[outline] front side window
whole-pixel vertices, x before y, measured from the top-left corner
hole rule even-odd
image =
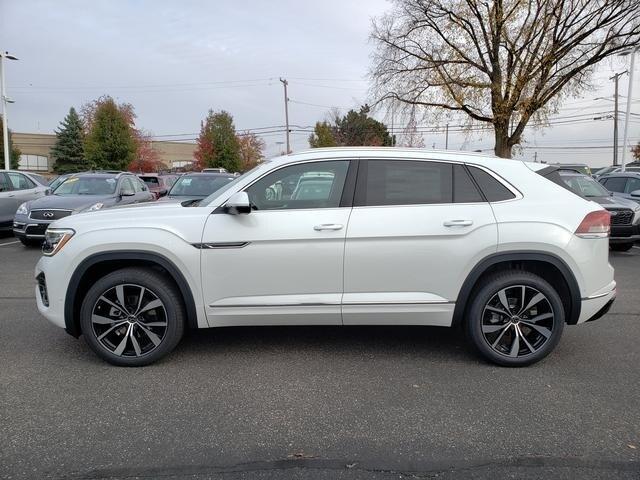
[[[625,186],[627,181],[627,177],[611,177],[603,180],[603,184],[608,191],[623,193],[625,190]]]
[[[369,206],[400,205],[453,203],[453,168],[452,164],[424,161],[386,160],[369,160],[358,180],[357,204]]]
[[[0,192],[8,191],[12,189],[11,185],[6,175],[6,174],[0,172]]]
[[[34,188],[36,185],[29,179],[25,176],[21,174],[13,173],[9,172],[8,175],[13,186],[13,190],[22,190]]]
[[[625,193],[630,193],[635,191],[640,190],[640,179],[629,177],[625,189]]]
[[[271,210],[317,208],[334,208],[339,207],[349,164],[348,159],[338,161],[315,162],[293,165],[276,170],[257,181],[246,190],[253,208],[257,210]]]

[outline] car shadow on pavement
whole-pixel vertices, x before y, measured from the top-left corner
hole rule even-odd
[[[414,326],[295,326],[291,327],[279,326],[261,327],[225,327],[188,331],[174,354],[198,357],[209,354],[235,354],[248,351],[253,354],[281,352],[312,353],[335,356],[381,356],[402,354],[425,359],[440,359],[444,361],[479,359],[465,340],[463,332],[454,328]]]

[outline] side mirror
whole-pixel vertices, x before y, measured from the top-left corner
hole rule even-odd
[[[52,192],[50,188],[47,188],[45,191],[45,195],[48,196],[52,194]]]
[[[168,191],[167,189],[163,189],[158,192],[159,197],[162,197],[167,195]]]
[[[631,197],[638,198],[640,198],[640,190],[635,190],[630,193]]]
[[[135,192],[132,190],[128,188],[122,188],[120,192],[120,196],[124,197],[125,196],[131,196],[135,195]]]
[[[234,193],[227,201],[224,207],[226,212],[232,215],[245,214],[249,214],[251,211],[251,207],[248,195],[245,191]]]

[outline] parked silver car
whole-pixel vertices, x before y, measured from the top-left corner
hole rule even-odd
[[[2,170],[0,173],[0,230],[9,232],[12,228],[13,219],[17,209],[22,203],[33,200],[46,195],[51,191],[45,178],[39,175],[30,173],[12,170]]]

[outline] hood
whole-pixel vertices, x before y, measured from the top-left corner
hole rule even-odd
[[[162,197],[157,200],[157,203],[167,203],[165,202],[175,203],[192,202],[196,200],[201,200],[207,197],[205,196],[175,196],[167,195]]]
[[[78,210],[89,207],[94,204],[99,202],[108,203],[116,198],[111,195],[68,195],[62,196],[53,194],[51,195],[42,197],[30,202],[29,207],[31,210],[36,209],[61,209]]]
[[[637,202],[622,197],[614,196],[603,196],[601,197],[588,197],[587,199],[595,202],[607,209],[612,208],[612,209],[619,208],[628,208],[632,210],[637,210],[640,206]]]

